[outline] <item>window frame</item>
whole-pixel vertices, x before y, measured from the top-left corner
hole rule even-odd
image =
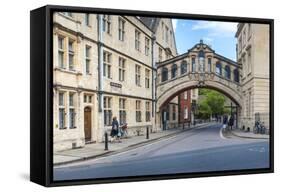
[[[150,88],[150,70],[149,69],[145,69],[145,88]]]
[[[85,73],[89,75],[91,74],[91,53],[92,47],[88,45],[85,45]]]
[[[111,126],[112,118],[112,97],[108,96],[104,96],[103,104],[104,112],[104,126]]]
[[[125,40],[125,23],[126,21],[120,17],[118,19],[118,38],[119,40],[124,42]]]
[[[118,76],[118,78],[120,82],[124,82],[126,77],[125,78],[126,70],[126,59],[122,57],[119,57],[118,60],[118,70],[119,68],[118,73],[119,71]]]
[[[151,120],[151,104],[150,103],[152,102],[147,101],[145,102],[146,110],[146,122],[150,122]]]
[[[147,37],[145,37],[145,55],[148,56],[151,54],[149,53],[150,51],[150,39]]]
[[[112,79],[112,62],[111,64],[112,58],[112,53],[111,53],[107,51],[103,51],[103,76],[109,79]]]
[[[161,82],[164,82],[168,80],[168,68],[167,67],[163,67],[161,70]]]
[[[216,63],[216,68],[215,73],[218,75],[222,76],[222,64],[219,62]],[[219,68],[219,73],[218,71]]]
[[[58,114],[58,127],[60,130],[68,128],[66,126],[66,105],[65,98],[66,92],[60,91],[58,93],[58,109],[59,107]],[[61,116],[61,109],[63,113],[62,116]],[[61,101],[61,94],[62,96],[62,104]],[[61,118],[62,117],[62,125],[61,122]]]
[[[73,71],[75,71],[75,43],[74,45],[75,41],[69,38],[68,39],[68,70]],[[70,58],[72,58],[71,61],[73,62],[70,62]]]
[[[172,66],[171,75],[171,79],[178,77],[177,76],[177,72],[178,68],[177,64],[173,64]]]
[[[119,98],[119,119],[120,125],[123,124],[125,124],[127,119],[126,114],[126,99],[124,98]]]
[[[140,46],[141,48],[140,36],[141,38],[141,32],[139,30],[135,29],[135,50],[139,51],[140,52],[141,51]]]
[[[70,129],[72,129],[76,128],[76,118],[75,120],[76,116],[75,103],[75,93],[71,92],[69,92],[68,97],[69,101],[68,108],[68,117],[69,121],[68,124]]]
[[[137,124],[138,122],[142,122],[141,111],[141,100],[136,100],[136,120]]]
[[[135,64],[135,84],[140,87],[141,85],[141,66],[137,64]]]
[[[196,61],[195,57],[192,57],[191,60],[191,70],[193,73],[196,72]]]
[[[224,75],[225,78],[230,80],[231,78],[231,71],[230,66],[226,65],[225,64],[224,70],[225,74]]]
[[[66,59],[65,57],[66,47],[65,45],[66,37],[59,35],[58,36],[58,67],[64,69],[66,69],[66,61],[65,63]],[[60,55],[62,55],[62,60],[60,60]],[[62,43],[60,43],[60,40],[62,40]]]
[[[111,35],[111,28],[112,24],[111,21],[112,23],[111,19],[111,15],[108,15],[104,14],[102,20],[103,20],[102,23],[103,27],[102,28],[103,32],[105,32],[110,35]]]

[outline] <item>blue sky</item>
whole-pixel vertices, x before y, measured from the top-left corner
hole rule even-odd
[[[202,39],[206,44],[211,45],[211,48],[215,50],[215,52],[235,61],[236,61],[236,41],[235,34],[237,27],[237,23],[229,22],[204,21],[196,20],[174,19],[172,20],[175,33],[176,42],[177,48],[179,54],[185,53],[186,51],[192,47]]]

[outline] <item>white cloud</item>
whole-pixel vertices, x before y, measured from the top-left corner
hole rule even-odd
[[[172,19],[172,23],[174,31],[175,33],[177,26],[178,20],[176,19]]]
[[[203,37],[203,41],[207,43],[209,43],[213,42],[214,39],[209,37]]]
[[[222,36],[227,36],[231,35],[233,36],[237,29],[237,23],[229,22],[224,22],[206,21],[197,21],[192,27],[191,29],[194,30],[200,30],[204,29],[209,31],[209,36],[218,36],[218,35]]]

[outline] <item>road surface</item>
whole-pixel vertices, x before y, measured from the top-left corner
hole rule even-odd
[[[264,168],[269,168],[269,141],[257,139],[246,139],[234,137],[230,138],[223,137],[221,133],[222,124],[213,124],[208,126],[183,132],[175,136],[152,143],[141,147],[117,154],[105,157],[59,166],[54,168],[54,180],[65,180],[80,179],[99,178],[125,176],[148,175],[182,173],[188,173],[212,171],[234,170]]]

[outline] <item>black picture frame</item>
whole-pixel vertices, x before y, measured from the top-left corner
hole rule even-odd
[[[46,5],[46,6],[30,11],[30,75],[30,84],[31,88],[30,93],[30,124],[30,180],[41,185],[50,187],[57,186],[90,184],[124,182],[170,179],[187,178],[233,175],[269,173],[274,173],[274,81],[274,19],[253,18],[239,17],[207,15],[161,12],[155,12],[131,10],[125,10],[98,8]],[[55,12],[65,12],[63,11],[72,12],[118,14],[123,14],[133,16],[148,16],[174,18],[183,18],[196,20],[217,21],[228,21],[269,24],[270,26],[270,124],[271,128],[270,135],[270,168],[258,169],[206,172],[151,176],[138,176],[98,179],[71,180],[65,181],[54,181],[52,177],[53,173],[53,131],[52,124],[53,98],[52,93],[53,83],[53,73],[52,60],[53,56],[52,45],[53,40],[52,32],[53,28],[52,25],[53,21],[52,14]]]

